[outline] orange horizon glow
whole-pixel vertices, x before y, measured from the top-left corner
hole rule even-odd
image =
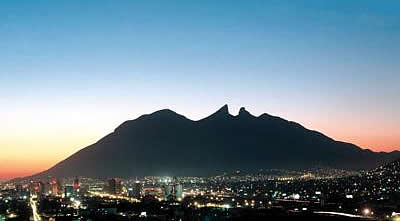
[[[0,9],[0,180],[31,175],[48,169],[85,147],[97,142],[124,122],[161,109],[169,109],[192,120],[198,120],[208,116],[227,103],[231,115],[236,115],[242,106],[256,117],[264,113],[298,123],[306,128],[320,132],[335,140],[354,144],[364,149],[389,152],[400,149],[400,61],[400,4],[396,2],[364,1],[323,2],[319,1],[181,1],[177,2],[161,1],[65,1],[61,4],[56,1],[34,1],[1,1]]]
[[[6,161],[2,160],[0,163],[0,180],[6,180],[33,175],[40,172],[45,171],[66,158],[70,155],[66,154],[65,156],[61,155],[47,159],[41,159],[40,161],[36,161],[28,159],[18,160],[14,161],[10,160]],[[352,143],[364,149],[371,149],[372,151],[381,152],[379,151],[389,152],[394,151],[399,149],[389,147],[396,145],[396,140],[394,136],[391,140],[385,139],[388,147],[383,146],[383,148],[378,148],[374,146],[380,146],[380,141],[384,141],[379,139],[371,141],[367,143],[362,140],[356,139],[358,138],[353,139],[344,136],[344,137],[335,140],[337,140]],[[92,143],[87,144],[82,146],[87,146]],[[76,149],[77,152],[79,149]]]
[[[0,145],[3,149],[0,158],[0,180],[29,176],[48,169],[79,150],[98,141],[102,137],[113,131],[116,127],[126,119],[134,119],[139,115],[128,118],[129,114],[120,114],[119,118],[115,119],[116,113],[111,113],[108,117],[91,114],[86,114],[83,121],[77,120],[83,118],[72,114],[72,116],[61,119],[57,116],[51,118],[51,114],[47,113],[43,113],[47,118],[49,122],[44,123],[40,120],[46,117],[38,118],[29,115],[25,118],[21,118],[22,114],[17,114],[18,118],[13,122],[1,128],[0,134],[4,135],[0,141]],[[316,116],[310,117],[306,120],[299,113],[293,114],[287,113],[282,115],[285,119],[300,119],[298,122],[308,128],[319,131],[336,140],[355,144],[361,148],[387,152],[398,150],[399,144],[399,136],[397,136],[394,123],[385,125],[379,120],[368,122],[364,122],[362,118],[338,117],[335,121],[331,120],[326,116]],[[193,115],[199,111],[197,110],[177,112],[180,113],[188,113]],[[113,119],[99,124],[98,119]],[[195,119],[200,119],[205,116],[196,116]],[[21,128],[14,125],[25,125]],[[94,109],[91,113],[97,113]],[[151,111],[145,111],[145,113],[151,113]],[[256,111],[249,111],[252,113]]]

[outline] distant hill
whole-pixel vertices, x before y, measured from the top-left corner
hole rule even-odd
[[[147,175],[213,175],[223,171],[267,169],[271,168],[294,169],[315,167],[320,166],[343,169],[371,169],[400,157],[400,152],[387,153],[364,150],[355,145],[334,140],[318,132],[307,129],[297,123],[266,114],[255,117],[242,108],[237,116],[230,115],[227,104],[210,116],[198,121],[194,121],[167,109],[158,111],[123,123],[112,133],[106,136],[94,144],[82,149],[48,170],[30,177],[35,178],[50,176],[65,177],[79,176],[98,177],[129,177]]]
[[[380,166],[372,170],[368,171],[367,170],[367,175],[381,181],[381,180],[385,180],[385,184],[389,184],[387,179],[391,179],[391,182],[396,182],[396,185],[399,189],[400,183],[400,159],[396,159],[398,160],[395,160]]]

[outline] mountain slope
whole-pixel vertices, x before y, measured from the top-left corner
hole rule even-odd
[[[33,177],[55,176],[64,177],[76,176],[103,177],[111,177],[116,176],[127,177],[147,175],[209,175],[229,170],[251,170],[267,168],[307,168],[317,166],[323,166],[337,168],[368,169],[400,157],[399,152],[385,153],[378,153],[362,149],[352,144],[336,141],[318,132],[309,130],[299,124],[266,114],[256,117],[242,108],[237,116],[231,116],[226,105],[210,116],[198,121],[193,121],[170,110],[161,110],[148,115],[144,115],[134,120],[124,122],[112,133],[106,136],[94,144],[84,148],[48,170],[38,174]]]

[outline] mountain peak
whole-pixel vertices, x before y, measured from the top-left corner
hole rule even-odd
[[[230,115],[228,105],[226,104],[223,106],[213,114],[210,116],[228,116]]]
[[[230,115],[228,105],[226,104],[223,106],[214,113],[211,115],[201,120],[219,119],[225,119],[230,117],[233,115]]]
[[[169,109],[162,109],[157,111],[156,111],[149,115],[178,115],[177,113]]]
[[[229,115],[229,108],[227,104],[224,105],[224,106],[219,109],[216,113],[227,114]]]
[[[136,119],[126,121],[119,126],[113,131],[118,132],[125,131],[123,130],[129,131],[129,127],[130,128],[138,122],[149,121],[154,121],[161,122],[179,120],[186,120],[188,119],[184,116],[179,114],[169,109],[161,109],[150,114],[146,114],[142,115]]]
[[[246,110],[245,107],[241,107],[239,111],[238,117],[239,116],[254,116]]]
[[[138,119],[142,118],[146,119],[169,120],[182,119],[186,120],[188,119],[184,116],[177,113],[176,112],[169,109],[164,109],[157,111],[150,114],[144,115],[143,115]]]
[[[259,117],[255,117],[241,107],[238,116],[229,115],[228,105],[224,105],[212,115],[199,121],[193,121],[168,109],[157,111],[123,123],[112,133],[104,137],[100,141],[81,150],[46,171],[34,176],[34,178],[53,176],[62,177],[74,177],[78,175],[97,178],[111,177],[156,176],[164,174],[169,174],[187,176],[198,176],[211,175],[224,171],[233,171],[239,168],[245,170],[257,170],[263,168],[269,169],[276,168],[280,169],[299,168],[305,169],[320,165],[325,167],[355,169],[368,169],[380,164],[389,162],[400,157],[400,152],[388,153],[380,153],[364,150],[354,145],[334,140],[318,132],[309,130],[296,123],[277,117],[264,114]]]

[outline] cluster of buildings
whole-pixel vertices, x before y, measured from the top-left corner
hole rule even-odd
[[[347,215],[362,219],[366,218],[370,219],[393,220],[397,219],[400,208],[400,162],[369,171],[356,173],[336,170],[294,171],[275,170],[249,174],[238,171],[233,173],[210,177],[139,177],[132,179],[113,178],[104,180],[80,177],[61,179],[51,178],[40,181],[10,183],[0,186],[0,218],[23,214],[31,210],[23,210],[21,206],[10,207],[10,202],[19,202],[32,206],[30,198],[35,197],[34,203],[43,217],[71,216],[76,218],[83,217],[112,216],[116,220],[123,217],[144,217],[151,216],[165,219],[170,216],[177,218],[200,216],[211,216],[232,217],[250,214],[242,211],[257,211],[253,214],[275,214],[277,210],[282,215],[315,215],[319,216],[328,215]],[[3,211],[1,205],[7,205]]]
[[[153,197],[157,199],[171,201],[181,201],[183,198],[183,185],[176,180],[164,180],[160,182],[154,182],[148,183],[144,180],[125,180],[123,183],[122,180],[118,178],[107,179],[107,185],[105,185],[102,191],[96,191],[115,195],[124,196],[134,198],[139,200],[144,197]],[[96,192],[95,190],[91,192]]]
[[[79,193],[80,189],[80,187],[79,178],[74,178],[72,182],[69,183],[67,180],[64,185],[59,179],[55,178],[50,178],[45,180],[39,181],[32,181],[24,185],[27,189],[28,188],[31,195],[35,195],[39,197],[46,196],[55,196],[70,197]]]

